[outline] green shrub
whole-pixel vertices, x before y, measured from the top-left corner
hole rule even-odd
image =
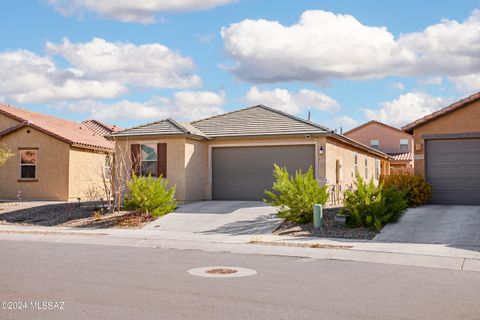
[[[397,189],[406,193],[409,207],[415,207],[426,204],[430,198],[432,194],[432,188],[430,184],[425,181],[422,177],[414,175],[407,173],[399,173],[401,174],[396,174],[382,177],[382,181],[383,181],[386,188],[390,187],[394,187]]]
[[[278,215],[283,219],[300,223],[306,223],[313,220],[313,204],[320,204],[324,205],[328,199],[328,186],[321,187],[314,176],[312,167],[306,172],[296,171],[295,175],[290,175],[285,167],[282,168],[275,164],[273,173],[275,180],[273,187],[273,191],[266,190],[265,193],[268,199],[263,200],[268,204],[279,208]]]
[[[383,182],[377,187],[372,179],[367,183],[357,174],[354,190],[347,190],[345,193],[344,207],[340,213],[348,215],[348,225],[355,227],[367,227],[372,229],[378,231],[387,223],[397,221],[404,212],[407,207],[406,192],[397,190],[395,187],[384,188]]]
[[[128,185],[129,191],[124,201],[125,208],[130,209],[134,209],[144,213],[147,213],[154,217],[158,217],[166,214],[172,211],[176,208],[176,202],[174,195],[176,190],[175,186],[169,187],[168,181],[162,177],[157,178],[138,176],[137,177],[134,173],[131,180],[127,183]]]

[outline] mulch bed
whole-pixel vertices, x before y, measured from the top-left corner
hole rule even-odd
[[[120,212],[94,214],[94,211],[99,212],[98,204],[82,203],[42,202],[2,202],[0,205],[0,224],[28,225],[29,226],[52,226],[82,228],[116,228],[135,229],[140,228],[149,222],[155,220],[150,215],[129,211],[118,211]]]
[[[294,222],[288,221],[283,222],[273,233],[277,235],[283,235],[303,237],[313,237],[336,238],[363,240],[369,240],[374,238],[377,232],[364,228],[350,228],[335,223],[334,219],[335,215],[341,208],[327,208],[323,210],[323,224],[321,228],[317,229],[314,228],[313,223],[302,224],[298,224]]]

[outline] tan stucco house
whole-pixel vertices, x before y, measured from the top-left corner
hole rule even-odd
[[[113,150],[113,143],[91,129],[92,124],[82,124],[18,108],[0,103],[0,143],[7,145],[14,155],[0,169],[0,199],[10,199],[20,197],[24,199],[60,200],[65,201],[69,200],[86,199],[91,196],[94,189],[100,194],[103,187],[103,172],[107,172]]]
[[[401,129],[414,136],[414,151],[415,173],[424,177],[433,187],[432,203],[447,204],[480,204],[480,92],[469,97],[465,98],[405,126]]]
[[[378,180],[382,169],[387,170],[389,157],[385,154],[334,132],[322,126],[263,105],[259,105],[189,123],[180,123],[172,119],[168,119],[117,132],[110,136],[115,140],[116,165],[119,176],[117,190],[125,191],[125,182],[132,171],[141,175],[165,176],[177,189],[176,196],[179,201],[212,200],[261,200],[264,196],[264,190],[271,188],[273,181],[273,163],[287,167],[292,174],[295,170],[306,170],[311,166],[319,183],[331,185],[333,190],[343,190],[348,187],[352,187],[356,172],[368,179],[372,178]]]
[[[363,144],[368,145],[372,148],[379,150],[391,156],[392,159],[390,163],[392,173],[403,172],[413,173],[414,169],[413,154],[413,140],[412,135],[401,130],[378,121],[372,120],[350,130],[344,133],[344,135]]]

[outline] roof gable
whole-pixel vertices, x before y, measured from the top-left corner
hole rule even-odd
[[[330,132],[328,128],[319,125],[296,117],[275,109],[262,105],[258,105],[205,119],[192,122],[191,124],[210,137],[228,137],[249,136],[272,135],[307,134]]]
[[[172,119],[163,120],[146,124],[119,131],[110,135],[110,136],[114,137],[131,136],[139,136],[162,135],[175,135],[190,134],[195,135],[202,136],[201,132],[195,128],[191,128],[189,124],[181,124]]]
[[[368,127],[375,126],[379,127],[378,126],[388,129],[393,130],[399,132],[403,134],[407,134],[405,132],[400,129],[386,124],[376,120],[371,120],[348,131],[343,134],[347,136],[351,134],[353,134],[352,133]]]
[[[23,126],[27,125],[40,131],[63,141],[77,147],[93,149],[113,149],[113,144],[101,136],[96,134],[86,126],[78,123],[39,113],[24,109],[18,108],[8,105],[0,104],[0,113],[6,116],[14,119],[20,121],[23,125],[10,130],[6,134],[13,132]]]

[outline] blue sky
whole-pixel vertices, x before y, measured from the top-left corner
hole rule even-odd
[[[342,126],[346,129],[374,118],[398,126],[477,91],[480,84],[480,49],[480,26],[479,1],[398,1],[206,0],[158,0],[159,5],[145,6],[141,0],[122,6],[125,1],[94,0],[3,0],[0,12],[0,101],[78,121],[91,117],[126,127],[171,116],[184,121],[262,103],[305,117],[310,110],[315,121],[333,128]]]

